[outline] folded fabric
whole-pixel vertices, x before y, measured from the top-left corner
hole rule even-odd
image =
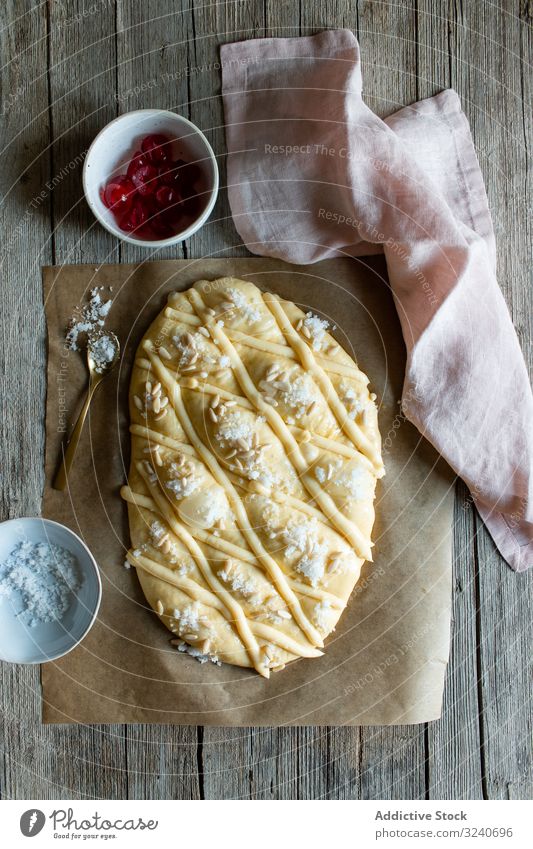
[[[406,108],[382,122],[362,101],[359,46],[352,32],[340,29],[305,38],[261,39],[222,46],[221,55],[228,158],[228,193],[236,228],[250,251],[296,263],[310,263],[332,256],[355,256],[383,251],[407,349],[403,404],[405,415],[436,448],[469,487],[472,497],[500,552],[514,570],[523,571],[533,563],[533,399],[526,369],[510,316],[496,280],[494,236],[484,186],[468,126],[456,93],[450,90]]]

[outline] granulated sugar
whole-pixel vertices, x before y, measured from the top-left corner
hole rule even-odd
[[[0,600],[9,599],[17,610],[17,615],[24,624],[31,627],[61,619],[70,605],[74,596],[79,590],[82,584],[82,579],[76,558],[68,551],[62,547],[44,542],[36,543],[25,541],[18,544],[0,566]]]
[[[112,305],[112,299],[103,300],[101,293],[104,287],[96,287],[91,290],[88,303],[82,306],[76,315],[72,317],[66,336],[66,347],[72,350],[79,350],[80,344],[85,344],[88,336],[96,330],[103,327],[107,316]]]
[[[89,348],[91,357],[95,365],[95,370],[98,374],[104,372],[109,364],[113,361],[117,352],[117,347],[115,341],[111,336],[105,334],[89,340]]]

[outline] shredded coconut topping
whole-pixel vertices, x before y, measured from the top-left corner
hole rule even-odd
[[[69,607],[75,595],[79,590],[83,581],[76,558],[67,550],[59,546],[44,542],[36,543],[25,541],[18,544],[0,567],[0,598],[10,599],[17,609],[17,616],[29,627],[60,620]]]

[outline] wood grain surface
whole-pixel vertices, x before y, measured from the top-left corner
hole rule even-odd
[[[253,0],[214,3],[207,0],[50,0],[6,0],[1,28],[1,291],[1,518],[38,514],[43,484],[43,438],[45,330],[41,297],[41,265],[78,262],[101,263],[149,259],[149,252],[119,243],[94,222],[84,201],[81,186],[82,155],[99,128],[122,111],[154,106],[179,110],[201,126],[218,152],[225,150],[217,47],[224,42],[265,35],[292,36],[335,27],[353,28],[361,43],[365,100],[380,116],[450,86],[457,90],[470,123],[488,193],[497,238],[499,279],[530,366],[532,361],[531,286],[528,275],[531,189],[531,3],[526,0],[405,0],[401,3],[360,0]],[[531,656],[531,574],[517,576],[503,563],[471,504],[465,486],[457,484],[454,532],[454,625],[442,720],[425,727],[232,729],[155,726],[41,726],[39,669],[1,665],[0,795],[4,798],[321,798],[486,799],[531,798],[531,693],[528,667]],[[224,190],[208,225],[178,249],[157,252],[157,258],[246,255],[232,223]],[[224,156],[220,156],[221,184],[225,185]]]

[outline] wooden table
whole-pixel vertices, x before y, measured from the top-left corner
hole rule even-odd
[[[531,109],[529,4],[515,0],[460,2],[409,0],[399,3],[356,0],[247,0],[229,3],[173,0],[51,0],[47,3],[9,0],[2,30],[2,239],[1,243],[2,367],[1,518],[38,514],[43,483],[43,436],[45,342],[40,267],[44,264],[130,262],[148,257],[141,249],[120,244],[93,221],[81,193],[82,154],[99,129],[119,113],[141,107],[160,107],[180,110],[206,131],[216,151],[225,150],[217,47],[223,42],[265,35],[294,36],[333,27],[349,27],[359,35],[363,59],[364,97],[381,116],[452,85],[458,92],[471,125],[488,192],[497,237],[499,278],[527,357],[531,363],[531,301],[528,278],[527,162]],[[515,576],[501,560],[472,506],[464,485],[458,483],[454,522],[455,568],[453,638],[442,719],[427,726],[386,728],[226,729],[146,726],[41,726],[38,669],[2,665],[2,795],[7,798],[430,798],[531,798],[530,739],[531,702],[527,670],[530,659],[531,575]],[[224,190],[209,225],[177,250],[162,252],[157,257],[246,254],[232,224]]]

